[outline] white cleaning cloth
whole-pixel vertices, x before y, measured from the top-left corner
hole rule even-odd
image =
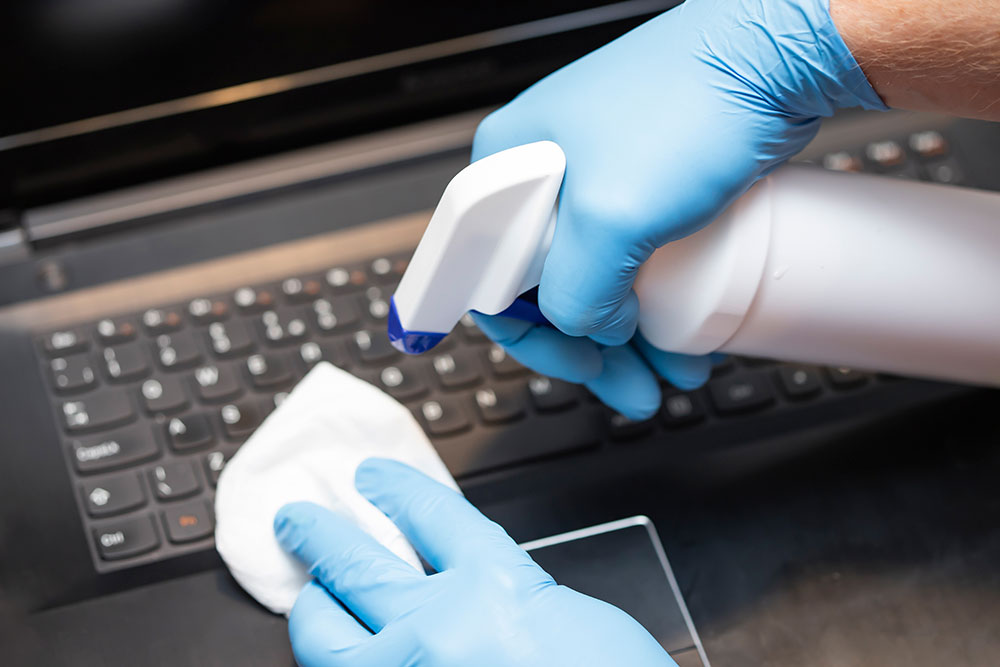
[[[279,507],[294,501],[310,501],[352,517],[374,538],[420,571],[419,559],[406,539],[387,517],[358,493],[354,485],[355,470],[364,459],[375,456],[400,460],[457,490],[456,484],[410,412],[379,389],[323,361],[312,370],[227,463],[218,481],[215,504],[217,549],[238,583],[264,606],[276,613],[288,615],[298,594],[309,577],[304,567],[282,549],[273,534],[272,521]]]

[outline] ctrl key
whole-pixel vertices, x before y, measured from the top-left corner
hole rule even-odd
[[[154,549],[161,543],[151,516],[143,515],[137,517],[106,524],[94,530],[94,536],[99,554],[103,560],[115,560],[137,556]]]

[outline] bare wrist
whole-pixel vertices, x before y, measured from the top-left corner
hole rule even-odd
[[[939,0],[830,0],[831,15],[841,35],[876,91],[889,106],[914,110],[945,112],[1000,121],[1000,13],[984,2]]]

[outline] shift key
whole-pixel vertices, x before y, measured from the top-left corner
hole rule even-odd
[[[95,436],[88,439],[79,439],[71,441],[73,463],[80,473],[89,473],[108,470],[130,465],[159,455],[159,448],[151,430],[140,425],[135,425],[99,437]]]

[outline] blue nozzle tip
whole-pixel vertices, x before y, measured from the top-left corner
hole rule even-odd
[[[406,354],[417,355],[433,349],[448,333],[423,332],[409,331],[402,327],[395,304],[392,297],[390,304],[387,327],[389,340],[396,349]]]

